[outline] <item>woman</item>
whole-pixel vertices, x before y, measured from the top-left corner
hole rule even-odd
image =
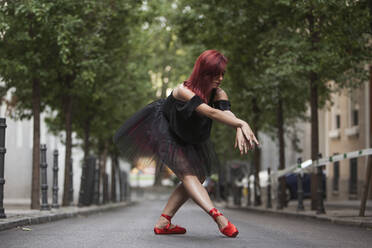
[[[165,207],[154,228],[155,234],[182,234],[186,232],[185,228],[171,224],[171,219],[177,211],[190,197],[206,212],[213,217],[221,232],[228,237],[235,237],[238,233],[236,227],[225,218],[214,206],[202,184],[210,172],[211,165],[219,162],[209,139],[212,122],[213,119],[236,129],[235,148],[239,148],[241,154],[247,153],[258,142],[251,129],[245,121],[237,118],[230,110],[230,103],[225,92],[219,87],[223,79],[227,60],[222,54],[215,50],[207,50],[200,55],[196,61],[191,75],[184,83],[177,86],[167,98],[158,100],[150,104],[129,118],[117,132],[114,139],[127,159],[133,160],[141,156],[156,160],[158,164],[168,166],[175,174],[181,182],[171,195]]]

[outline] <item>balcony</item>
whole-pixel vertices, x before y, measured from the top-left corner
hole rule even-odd
[[[346,128],[344,132],[346,136],[350,137],[355,136],[357,136],[359,133],[359,126],[352,126],[354,127]]]
[[[329,138],[334,139],[339,139],[340,137],[340,129],[332,129],[334,130],[330,130],[328,136],[329,134]]]

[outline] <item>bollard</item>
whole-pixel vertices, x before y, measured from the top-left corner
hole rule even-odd
[[[5,145],[5,130],[7,126],[6,123],[6,119],[4,118],[0,118],[0,218],[6,218],[5,212],[3,207],[4,189],[5,180],[4,177],[4,163],[6,150]]]
[[[272,169],[268,168],[268,180],[269,180],[267,188],[267,203],[266,208],[272,208],[271,193],[271,177],[270,179],[271,174],[271,170]]]
[[[297,174],[297,192],[298,204],[297,211],[303,211],[304,209],[303,200],[304,194],[303,190],[302,173],[303,173],[301,170],[301,172]],[[298,168],[302,168],[301,167],[302,160],[301,157],[297,159]]]
[[[123,175],[124,185],[123,184],[124,190],[124,201],[127,201],[128,199],[128,175],[126,171],[123,171]]]
[[[100,203],[99,198],[100,198],[99,191],[100,168],[100,163],[98,162],[99,163],[95,163],[94,170],[94,188],[93,203],[97,205],[101,204]]]
[[[128,202],[132,201],[131,200],[131,189],[129,181],[129,177],[128,173],[125,173],[126,181],[125,190],[126,188],[125,200]]]
[[[47,175],[47,170],[46,151],[47,149],[45,144],[44,144],[40,146],[41,156],[41,160],[40,164],[41,170],[41,183],[42,199],[41,210],[50,210],[50,207],[48,203],[48,194]]]
[[[323,178],[322,167],[324,166],[317,166],[317,178],[318,184],[317,195],[318,199],[317,203],[318,203],[316,214],[325,214],[325,211],[323,199]],[[322,154],[320,153],[319,152],[318,159],[320,159],[322,158]],[[318,165],[318,160],[317,163]]]
[[[69,199],[70,205],[73,205],[73,191],[74,193],[73,188],[73,160],[71,157],[70,162],[70,176],[69,174],[70,179],[69,192]]]
[[[247,178],[249,178],[248,180],[247,197],[248,201],[247,199],[247,206],[251,206],[252,205],[251,200],[251,193],[250,184],[251,184],[250,180],[250,176]]]
[[[277,195],[277,207],[276,205],[277,210],[282,210],[285,206],[285,204],[283,200],[284,196],[283,193],[285,193],[282,188],[285,183],[285,176],[283,176],[278,178]]]
[[[109,195],[108,190],[108,179],[109,177],[107,173],[104,173],[103,178],[103,204],[105,204],[109,201],[108,196]]]
[[[79,199],[79,206],[88,206],[92,204],[94,199],[94,194],[95,186],[94,184],[95,180],[95,176],[96,160],[94,156],[89,156],[86,160],[86,164],[83,166],[85,167],[83,171],[84,175],[84,180],[81,181],[81,186],[82,188],[79,194],[81,194],[78,196],[82,199]]]
[[[86,182],[84,191],[85,193],[83,199],[84,201],[84,205],[88,206],[92,204],[94,199],[94,192],[95,188],[94,184],[95,180],[96,162],[96,158],[92,155],[88,157],[88,159],[86,171]]]
[[[53,155],[53,191],[52,204],[52,208],[59,208],[58,199],[58,162],[58,150],[54,150]]]
[[[124,201],[125,197],[125,181],[124,174],[122,170],[119,170],[119,190],[120,188],[119,193],[119,201]],[[138,196],[142,196],[139,187],[137,193]]]
[[[281,177],[278,178],[277,194],[277,202],[276,209],[279,210],[283,209],[282,200],[281,201],[282,197],[281,184]]]
[[[118,172],[119,182],[119,200],[117,201],[122,201],[123,196],[122,192],[123,186],[122,172],[119,168]],[[138,197],[140,194],[139,189],[137,184],[137,195]],[[137,173],[137,183],[139,182],[139,177]]]
[[[241,202],[242,192],[240,185],[237,185],[234,181],[233,184],[234,182],[233,187],[233,201],[235,206],[241,206]]]
[[[86,159],[84,159],[82,169],[81,179],[80,186],[79,195],[78,206],[80,207],[84,205],[85,187],[86,183],[87,165],[88,160]]]
[[[128,174],[126,171],[123,171],[124,187],[124,200],[127,201],[128,201],[128,200],[130,197],[129,192],[130,194],[129,190],[130,191],[129,187]]]
[[[120,193],[120,201],[125,201],[126,187],[126,178],[125,173],[126,175],[125,171],[121,171],[120,176],[121,180],[120,181],[121,188]]]

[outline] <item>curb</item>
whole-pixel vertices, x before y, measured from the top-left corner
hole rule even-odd
[[[372,228],[372,223],[370,222],[366,222],[359,220],[347,220],[340,218],[334,217],[330,217],[323,214],[324,215],[318,215],[310,213],[293,212],[283,211],[279,211],[268,209],[261,209],[250,207],[238,207],[226,206],[227,209],[245,211],[251,211],[268,214],[266,213],[268,213],[276,215],[281,215],[298,218],[311,219],[315,219],[323,221],[331,222],[331,223],[344,225],[361,227],[364,228]]]
[[[10,229],[21,226],[39,224],[55,221],[68,218],[76,217],[82,215],[88,215],[92,214],[129,206],[136,204],[136,202],[133,201],[129,202],[122,202],[99,206],[96,205],[87,207],[83,207],[75,209],[70,212],[56,213],[45,212],[45,215],[40,216],[26,217],[21,217],[18,219],[3,223],[0,223],[0,231]],[[6,219],[0,219],[0,220],[8,220]]]

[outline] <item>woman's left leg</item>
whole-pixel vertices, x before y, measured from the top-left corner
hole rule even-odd
[[[173,217],[178,210],[189,198],[189,196],[183,184],[184,183],[180,183],[173,192],[169,198],[167,203],[162,213]],[[164,228],[169,222],[165,217],[161,216],[160,216],[156,225],[154,225],[158,228]],[[172,224],[171,228],[174,226]]]

